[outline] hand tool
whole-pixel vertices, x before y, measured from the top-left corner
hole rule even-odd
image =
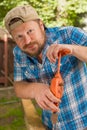
[[[63,95],[64,87],[64,82],[60,72],[60,68],[61,56],[64,56],[71,53],[72,52],[68,49],[62,49],[64,50],[60,50],[58,54],[58,67],[57,72],[51,81],[50,89],[53,94],[59,99],[61,99]],[[58,112],[55,112],[53,109],[51,118],[53,126],[53,130],[56,130],[56,125],[58,118]],[[54,103],[55,105],[59,107],[59,103],[57,104]]]

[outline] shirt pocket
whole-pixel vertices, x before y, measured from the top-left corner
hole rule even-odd
[[[36,79],[36,75],[34,71],[33,66],[32,68],[28,67],[25,69],[24,75],[26,76],[26,79],[32,82],[34,81],[35,83]]]

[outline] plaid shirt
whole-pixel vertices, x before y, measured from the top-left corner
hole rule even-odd
[[[87,127],[87,71],[86,64],[75,57],[71,55],[66,56],[62,57],[61,62],[61,69],[60,67],[61,74],[64,80],[64,94],[62,98],[62,100],[60,104],[60,113],[58,113],[58,121],[56,130],[82,130]],[[40,64],[37,59],[38,58],[33,58],[24,53],[17,47],[14,48],[14,80],[16,81],[20,81],[22,80],[30,82],[40,82],[51,85],[50,84],[51,80],[57,70],[57,60],[56,63],[51,63],[46,56],[46,54],[47,50],[50,45],[55,43],[55,41],[60,44],[74,44],[78,45],[87,46],[87,34],[78,28],[73,27],[69,26],[71,27],[67,27],[57,28],[59,27],[51,28],[46,28],[47,42],[46,40],[45,46],[42,52],[42,64]],[[42,116],[42,120],[44,124],[48,126],[50,128],[52,128],[51,116],[51,112],[49,111],[43,110]]]

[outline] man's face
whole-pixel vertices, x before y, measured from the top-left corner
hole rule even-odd
[[[39,22],[33,21],[28,21],[30,22],[26,22],[20,25],[11,31],[11,33],[15,41],[21,50],[30,55],[31,56],[35,56],[35,57],[39,55],[41,52],[44,46],[44,45],[46,38],[46,37],[43,24],[40,20]]]

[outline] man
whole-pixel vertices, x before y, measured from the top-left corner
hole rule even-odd
[[[65,27],[57,28],[59,27],[49,28],[45,27],[45,26],[40,18],[34,8],[29,5],[24,5],[26,6],[20,6],[16,7],[7,13],[6,17],[5,18],[5,25],[7,29],[17,44],[17,45],[14,49],[14,85],[17,96],[21,98],[29,99],[35,99],[39,106],[43,109],[42,118],[43,123],[51,130],[52,129],[52,125],[51,118],[52,110],[54,110],[59,113],[58,114],[58,121],[56,130],[83,130],[87,128],[87,70],[86,66],[87,58],[87,34],[80,29],[79,28],[71,27]],[[64,91],[63,96],[61,100],[57,98],[51,93],[50,88],[51,81],[55,74],[57,70],[58,56],[59,51],[65,49],[69,49],[71,53],[72,54],[62,57],[61,62],[61,66],[60,71],[64,81]],[[61,103],[58,107],[54,104],[56,103]]]

